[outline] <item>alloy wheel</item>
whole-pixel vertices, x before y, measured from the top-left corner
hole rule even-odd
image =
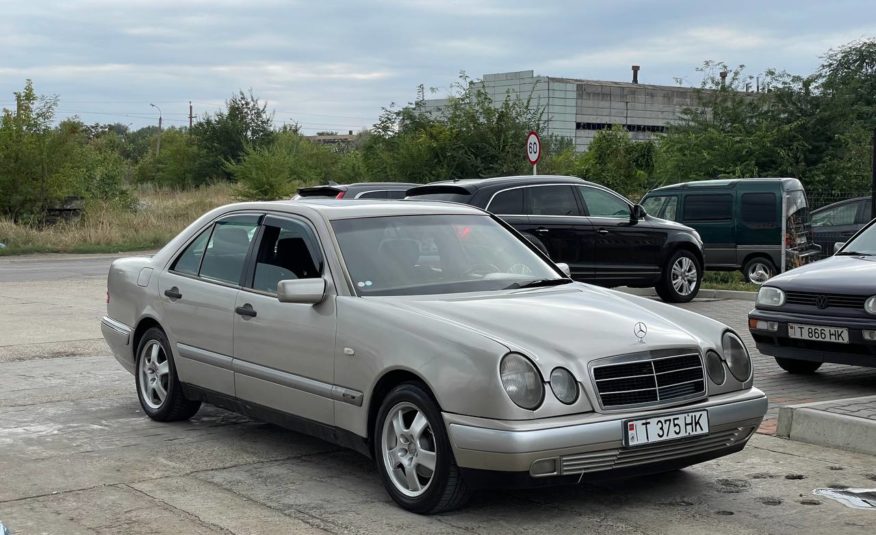
[[[682,296],[690,295],[696,289],[698,282],[698,276],[697,267],[693,260],[685,256],[681,256],[674,263],[671,270],[671,280],[673,287],[678,294]]]
[[[170,376],[169,362],[162,346],[157,340],[150,340],[143,348],[140,355],[138,372],[140,381],[141,395],[144,403],[153,409],[160,409],[168,395]]]
[[[381,436],[381,451],[385,468],[394,487],[405,496],[415,498],[426,492],[434,479],[437,458],[436,441],[430,424],[424,412],[415,405],[408,402],[401,402],[392,407],[384,421]]]
[[[764,284],[771,276],[771,267],[763,262],[755,262],[748,268],[747,277],[749,281],[755,284],[760,285]]]

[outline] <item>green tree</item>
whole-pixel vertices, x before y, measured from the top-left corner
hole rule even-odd
[[[604,185],[628,196],[635,197],[641,196],[650,186],[649,179],[653,171],[655,147],[651,141],[633,141],[626,129],[618,124],[610,129],[598,131],[580,161],[579,175],[587,179]]]
[[[226,102],[226,110],[205,116],[192,127],[191,132],[201,149],[202,159],[199,163],[196,182],[200,184],[214,178],[233,178],[226,164],[239,162],[248,147],[258,148],[269,145],[274,138],[273,121],[273,114],[267,111],[267,105],[255,97],[251,91],[247,94],[241,91]]]
[[[202,166],[205,159],[204,151],[194,138],[186,130],[171,128],[162,132],[160,153],[156,153],[153,146],[148,150],[146,155],[141,158],[136,170],[136,181],[142,183],[153,183],[160,186],[182,189],[190,188],[205,183],[205,179],[202,173]]]

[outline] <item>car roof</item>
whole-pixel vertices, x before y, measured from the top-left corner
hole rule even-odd
[[[584,180],[577,177],[557,175],[517,175],[509,176],[488,178],[468,179],[451,180],[431,182],[427,184],[417,186],[422,188],[438,186],[454,186],[472,193],[483,188],[492,186],[521,185],[528,185],[550,183],[565,183],[576,184],[599,185]]]
[[[281,212],[296,214],[309,213],[320,216],[328,220],[390,216],[417,215],[487,215],[483,210],[467,205],[443,201],[377,200],[362,199],[343,201],[320,198],[303,198],[294,201],[290,200],[238,203],[225,206],[230,211],[251,210]]]
[[[758,181],[762,183],[777,182],[782,184],[784,189],[802,189],[802,185],[798,179],[786,177],[753,177],[749,178],[714,179],[683,182],[659,187],[651,190],[648,194],[658,192],[663,192],[675,189],[690,189],[727,186],[725,187],[732,188],[741,183]]]

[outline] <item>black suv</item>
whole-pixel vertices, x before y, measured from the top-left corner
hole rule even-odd
[[[293,199],[319,197],[349,200],[354,199],[403,199],[407,190],[417,185],[411,183],[389,182],[365,182],[365,183],[321,185],[299,188],[297,194]]]
[[[459,202],[483,208],[499,216],[525,236],[538,248],[556,262],[568,263],[575,280],[607,286],[655,287],[658,293],[667,302],[687,302],[694,298],[699,289],[703,271],[702,241],[696,231],[683,225],[646,215],[644,209],[608,188],[573,177],[553,176],[516,176],[494,178],[435,182],[408,190],[407,198]]]

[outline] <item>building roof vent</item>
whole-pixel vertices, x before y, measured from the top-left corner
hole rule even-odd
[[[638,65],[632,65],[632,70],[633,74],[632,81],[633,84],[638,84],[638,71],[640,70],[640,66]]]

